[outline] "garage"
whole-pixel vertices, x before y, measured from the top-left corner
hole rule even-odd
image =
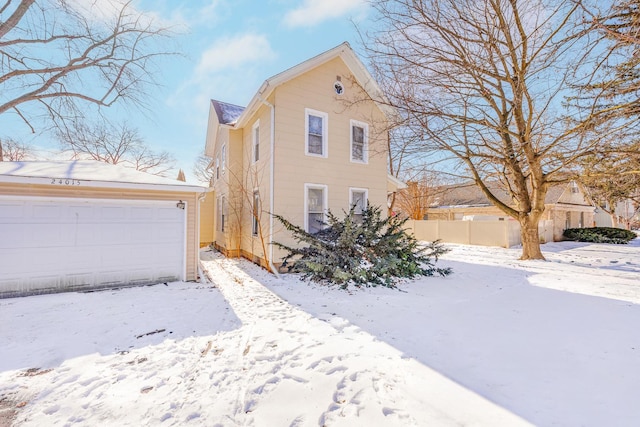
[[[148,174],[119,166],[87,161],[68,162],[0,162],[0,297],[159,283],[197,279],[197,270],[199,202],[207,188]]]

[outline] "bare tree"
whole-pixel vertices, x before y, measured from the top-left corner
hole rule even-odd
[[[118,125],[114,125],[104,122],[89,124],[84,121],[75,121],[71,125],[57,130],[56,134],[63,150],[71,150],[74,159],[90,159],[112,164],[121,164],[143,172],[164,176],[173,168],[175,161],[172,155],[165,151],[161,152],[154,152],[146,145],[138,130],[129,126],[126,122]]]
[[[436,173],[432,172],[419,171],[406,180],[407,188],[400,190],[396,196],[396,202],[397,210],[407,215],[410,219],[419,220],[424,220],[429,208],[435,200],[439,193],[439,184]]]
[[[196,160],[193,166],[192,171],[195,177],[200,183],[205,184],[212,186],[213,169],[211,167],[211,158],[209,157],[202,151]]]
[[[132,1],[114,0],[87,2],[60,0],[0,0],[0,115],[14,112],[33,132],[44,123],[51,125],[82,116],[88,106],[107,107],[121,101],[128,101],[143,107],[147,89],[154,84],[154,59],[168,54],[166,40],[171,34],[169,28],[159,25],[149,16],[139,13],[132,5]]]
[[[580,76],[586,67],[589,51],[581,24],[580,7],[571,1],[461,0],[388,0],[372,3],[378,20],[372,41],[365,43],[376,74],[390,103],[398,109],[403,122],[420,141],[422,151],[439,150],[452,154],[457,162],[451,167],[462,166],[491,202],[507,214],[518,220],[521,226],[522,252],[521,259],[543,259],[538,236],[538,224],[545,208],[545,195],[552,184],[567,179],[561,171],[591,151],[599,140],[587,137],[587,130],[594,130],[595,119],[588,110],[563,110],[563,102],[569,94],[569,79]],[[490,190],[496,182],[511,195],[511,202],[503,202]],[[601,138],[606,137],[606,132],[599,132]]]
[[[30,146],[24,143],[16,141],[12,139],[5,139],[4,141],[0,140],[0,161],[22,161],[27,159],[31,155],[32,149]]]

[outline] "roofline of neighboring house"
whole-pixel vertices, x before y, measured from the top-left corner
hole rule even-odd
[[[347,41],[316,56],[294,66],[271,77],[264,81],[245,109],[236,122],[235,127],[243,127],[248,120],[262,103],[262,100],[267,98],[277,87],[293,78],[321,65],[336,57],[341,57],[356,79],[387,117],[393,117],[395,114],[395,109],[389,105],[380,87],[360,60]]]
[[[124,189],[147,190],[160,191],[204,193],[210,191],[208,187],[193,185],[183,185],[161,184],[142,183],[120,182],[108,181],[88,180],[72,178],[65,178],[71,181],[76,181],[80,182],[80,186],[75,186],[76,189],[87,188],[107,188]],[[8,175],[0,175],[0,183],[7,183],[52,186],[51,182],[52,178],[16,176]]]
[[[399,190],[406,189],[408,186],[405,182],[390,174],[387,174],[387,181],[392,183],[396,188],[396,190]]]

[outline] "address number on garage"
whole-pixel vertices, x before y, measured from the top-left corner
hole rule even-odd
[[[51,180],[50,184],[55,185],[78,186],[82,184],[80,180],[72,179],[70,179],[50,178]]]

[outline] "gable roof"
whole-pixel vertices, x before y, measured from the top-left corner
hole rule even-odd
[[[242,126],[251,116],[260,105],[277,87],[286,82],[337,57],[341,58],[352,73],[357,82],[363,87],[366,92],[374,101],[387,117],[394,116],[395,110],[388,103],[383,101],[386,99],[382,91],[376,82],[350,46],[348,42],[343,43],[314,57],[307,60],[267,79],[261,86],[242,113],[237,119],[235,124]]]
[[[436,190],[435,202],[432,207],[457,206],[473,206],[477,207],[490,206],[491,203],[478,186],[472,182],[462,184],[442,186]],[[550,185],[545,197],[545,204],[554,204],[559,203],[562,196],[568,187],[569,183]],[[497,182],[491,182],[486,185],[492,193],[502,202],[508,205],[512,205],[512,200],[510,194]]]
[[[239,106],[232,104],[212,99],[211,102],[213,108],[216,113],[218,120],[220,124],[229,125],[234,125],[245,109],[244,107]]]
[[[173,179],[162,177],[119,165],[110,164],[93,160],[74,160],[70,161],[26,161],[0,162],[0,183],[49,184],[55,179],[80,181],[78,186],[112,188],[128,188],[171,191],[202,192],[208,191],[206,187],[191,184]]]

